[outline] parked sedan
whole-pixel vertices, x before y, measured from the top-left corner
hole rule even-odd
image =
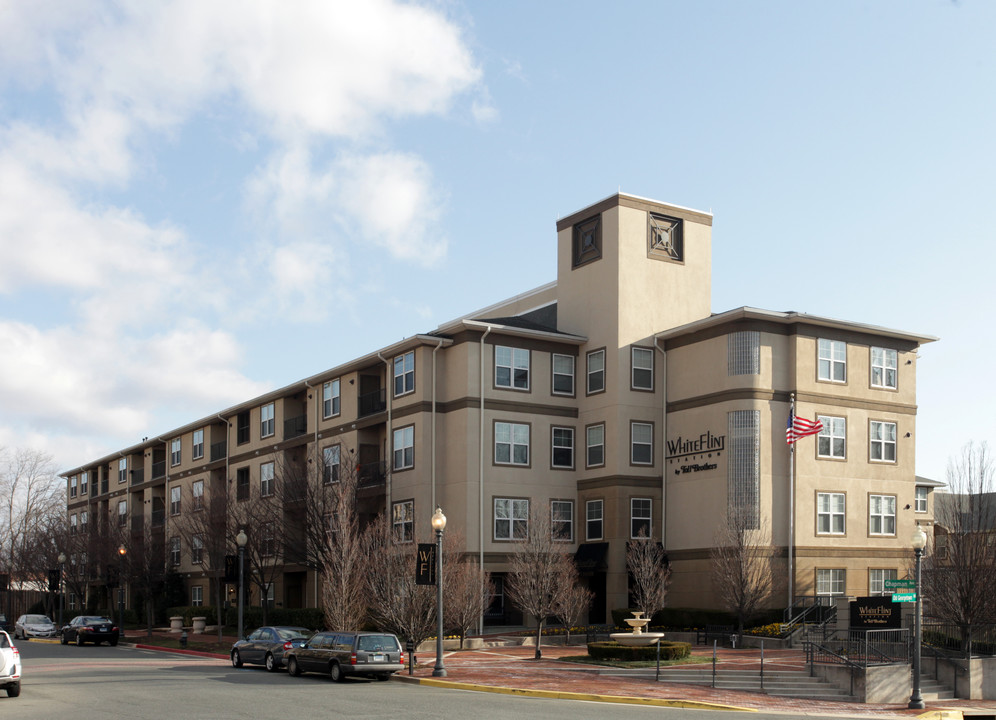
[[[60,639],[63,645],[74,641],[79,647],[88,642],[92,642],[98,645],[105,641],[114,647],[118,642],[119,632],[118,628],[110,619],[100,616],[77,616],[67,625],[62,628]]]
[[[242,667],[243,663],[263,664],[268,671],[273,672],[281,669],[284,653],[292,648],[301,647],[312,633],[307,628],[287,626],[265,626],[257,629],[245,638],[234,643],[230,654],[231,662],[234,667]]]
[[[28,639],[32,637],[47,638],[51,638],[56,636],[57,632],[56,626],[51,619],[44,615],[25,614],[19,617],[15,623],[14,630],[14,639]]]
[[[328,673],[334,681],[341,682],[349,675],[363,675],[386,681],[394,673],[404,669],[404,652],[397,637],[391,633],[347,631],[346,632],[317,632],[301,647],[288,650],[283,659],[290,675],[298,675],[304,672]]]
[[[13,698],[20,694],[22,665],[18,650],[5,631],[0,630],[0,688],[5,689],[8,697]]]

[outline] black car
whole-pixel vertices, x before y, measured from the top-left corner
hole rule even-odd
[[[301,647],[287,650],[284,655],[284,663],[291,675],[299,675],[303,672],[328,673],[334,681],[342,681],[349,675],[363,675],[381,680],[388,680],[392,674],[404,669],[404,652],[397,637],[391,633],[350,631],[346,632],[317,632]]]
[[[311,631],[302,627],[274,626],[265,626],[256,629],[245,638],[234,643],[230,653],[231,664],[235,667],[240,667],[245,663],[263,664],[268,671],[273,672],[281,669],[283,655],[289,649],[302,646],[311,635]]]
[[[81,616],[76,617],[67,625],[62,628],[60,638],[62,644],[64,645],[74,641],[79,647],[87,642],[92,642],[98,645],[105,641],[114,646],[118,645],[119,629],[110,619],[100,616]]]

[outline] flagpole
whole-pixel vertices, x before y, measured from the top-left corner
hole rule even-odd
[[[789,443],[790,453],[789,484],[789,526],[787,547],[788,557],[788,576],[787,581],[788,603],[787,607],[791,609],[793,605],[793,561],[794,539],[794,454],[795,442]],[[794,422],[794,393],[790,393],[790,422]]]

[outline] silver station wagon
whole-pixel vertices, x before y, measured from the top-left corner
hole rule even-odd
[[[291,675],[299,675],[304,672],[328,673],[334,681],[342,681],[350,675],[373,677],[379,680],[388,680],[392,674],[403,669],[405,660],[402,647],[397,637],[389,633],[351,631],[347,632],[326,631],[314,634],[303,646],[285,651],[283,661]]]

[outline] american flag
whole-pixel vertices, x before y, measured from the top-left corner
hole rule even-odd
[[[794,411],[790,411],[786,432],[786,442],[791,445],[801,438],[819,433],[823,428],[822,422],[818,420],[809,420],[794,415]]]

